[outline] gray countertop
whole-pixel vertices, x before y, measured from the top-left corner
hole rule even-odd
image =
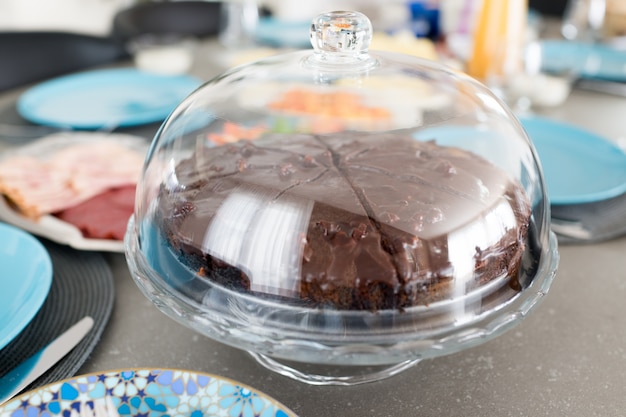
[[[100,342],[80,371],[84,373],[140,367],[163,367],[204,371],[243,382],[277,399],[302,417],[373,416],[624,416],[626,412],[626,237],[600,243],[560,246],[560,264],[557,276],[546,299],[518,327],[484,344],[450,355],[423,361],[401,374],[379,382],[350,387],[328,387],[310,386],[273,373],[260,366],[247,353],[212,340],[180,325],[159,311],[140,291],[130,276],[124,255],[111,253],[105,254],[115,276],[116,298],[113,314]],[[575,124],[615,140],[626,137],[626,98],[575,90],[564,106],[541,112],[548,116]],[[215,74],[201,62],[194,71],[205,80]],[[206,53],[200,58],[210,63],[213,57]]]
[[[204,371],[234,379],[255,387],[288,406],[301,416],[448,416],[623,416],[626,409],[626,302],[626,237],[605,243],[560,247],[560,270],[544,302],[517,327],[485,344],[454,354],[424,361],[397,376],[375,383],[350,387],[316,387],[293,381],[264,369],[246,353],[211,340],[178,324],[163,314],[142,295],[131,279],[123,255],[111,254],[107,256],[115,273],[117,298],[112,317],[100,343],[82,369],[82,373],[132,367],[170,367]]]
[[[395,416],[424,415],[473,416],[488,415],[499,416],[558,415],[581,416],[619,416],[626,412],[626,237],[610,241],[586,245],[560,245],[560,268],[550,292],[542,304],[517,327],[492,341],[456,354],[423,361],[405,372],[384,381],[352,387],[316,387],[293,381],[264,369],[246,353],[211,340],[178,324],[159,311],[141,294],[131,279],[123,255],[107,255],[115,272],[118,296],[113,316],[100,344],[82,370],[88,372],[105,369],[144,366],[184,368],[209,372],[244,382],[272,396],[302,416]],[[575,90],[565,106],[543,113],[615,139],[626,136],[626,99]]]

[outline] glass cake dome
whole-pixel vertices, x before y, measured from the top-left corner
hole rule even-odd
[[[132,276],[146,296],[169,316],[215,340],[248,351],[261,364],[281,374],[313,384],[356,384],[391,376],[426,358],[447,354],[487,341],[518,323],[546,295],[558,266],[557,242],[550,230],[550,214],[542,171],[536,151],[517,119],[486,87],[466,75],[438,63],[399,54],[368,51],[373,26],[361,13],[340,11],[319,15],[311,24],[312,49],[274,56],[232,69],[202,85],[174,110],[154,137],[137,191],[136,207],[126,235],[126,253]]]

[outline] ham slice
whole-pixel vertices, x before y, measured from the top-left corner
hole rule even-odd
[[[0,164],[0,192],[6,195],[20,212],[29,218],[36,219],[43,215],[58,212],[77,205],[112,188],[136,184],[143,165],[143,155],[136,151],[113,141],[102,140],[70,145],[52,154],[39,157],[19,155],[5,159]]]
[[[0,165],[0,192],[6,195],[19,210],[28,217],[35,218],[43,214],[50,213],[76,201],[75,194],[69,186],[70,178],[66,172],[51,169],[49,165],[36,158],[28,156],[20,156],[3,161]]]

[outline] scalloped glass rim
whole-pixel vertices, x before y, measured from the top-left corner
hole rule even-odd
[[[556,237],[553,232],[549,232],[549,248],[543,256],[534,279],[528,287],[509,300],[490,309],[470,320],[425,331],[400,332],[375,334],[370,332],[350,333],[348,328],[342,335],[307,332],[302,326],[299,332],[267,326],[263,322],[233,307],[233,301],[238,304],[259,303],[255,297],[246,297],[242,294],[219,288],[220,294],[235,295],[224,303],[232,308],[228,314],[204,308],[199,304],[181,298],[165,285],[149,266],[139,249],[139,234],[135,232],[134,216],[130,220],[125,240],[127,259],[131,275],[142,292],[164,313],[184,325],[218,341],[237,348],[277,358],[307,363],[347,365],[374,365],[397,364],[407,360],[428,358],[452,353],[485,342],[509,329],[522,320],[543,298],[548,291],[556,273],[559,260]],[[363,316],[375,317],[381,313],[364,312],[333,311],[335,317],[357,314]],[[285,308],[294,315],[302,310]],[[390,315],[396,317],[403,313],[388,311]],[[280,305],[273,303],[274,307],[280,309]]]

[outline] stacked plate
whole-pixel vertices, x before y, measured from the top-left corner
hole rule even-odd
[[[536,116],[524,116],[520,121],[534,144],[543,167],[548,196],[551,204],[551,224],[561,243],[592,242],[607,240],[626,234],[626,151],[620,148],[617,143],[572,125]],[[494,147],[481,146],[480,138],[484,138],[485,133],[478,128],[456,127],[447,126],[424,129],[414,136],[421,141],[436,138],[441,145],[468,148],[480,155],[492,160],[498,160],[497,153],[501,151]],[[500,157],[501,162],[504,166],[510,163]]]
[[[522,118],[521,122],[535,146],[542,162],[548,193],[551,203],[552,228],[562,242],[593,242],[611,239],[626,234],[626,151],[620,148],[616,143],[590,132],[568,124],[533,116]]]

